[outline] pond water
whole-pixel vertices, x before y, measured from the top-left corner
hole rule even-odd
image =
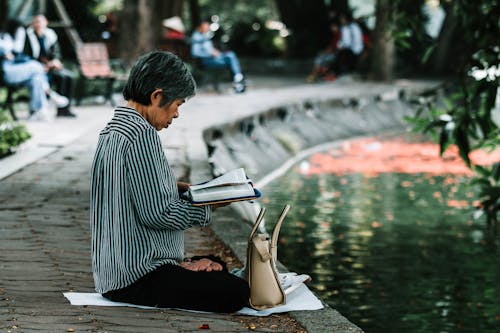
[[[308,160],[299,163],[284,175],[265,186],[263,204],[267,207],[266,228],[271,229],[284,203],[290,203],[292,208],[281,230],[278,257],[290,270],[311,275],[310,287],[333,307],[367,332],[500,332],[500,260],[499,241],[486,232],[484,225],[472,219],[471,209],[475,195],[466,184],[466,175],[433,175],[426,173],[382,173],[372,174],[353,172],[338,174],[330,172],[306,173],[315,157]]]

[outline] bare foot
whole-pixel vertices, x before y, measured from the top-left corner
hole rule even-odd
[[[222,265],[209,259],[205,258],[202,259],[194,261],[190,261],[182,262],[179,265],[184,268],[193,271],[204,271],[208,272],[215,271],[220,271],[223,269]]]

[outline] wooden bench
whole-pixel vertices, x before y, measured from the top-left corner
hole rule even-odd
[[[115,82],[119,80],[122,81],[126,79],[125,75],[119,75],[114,72],[111,66],[106,45],[103,43],[83,43],[77,46],[76,53],[79,67],[80,77],[78,81],[78,85],[75,98],[77,105],[80,105],[82,99],[87,93],[89,83],[95,81],[103,81],[105,85],[104,92],[104,96],[107,102],[109,100],[112,106],[116,105],[113,96],[113,90]]]
[[[3,74],[0,70],[0,89],[4,90],[5,99],[0,102],[0,109],[4,110],[8,110],[13,120],[19,120],[15,112],[14,105],[17,102],[29,102],[29,96],[17,96],[19,91],[26,89],[26,86],[21,85],[17,84],[14,85],[5,83],[3,76]]]

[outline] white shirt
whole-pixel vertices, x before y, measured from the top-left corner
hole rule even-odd
[[[338,43],[338,49],[350,49],[354,54],[358,55],[362,52],[364,47],[363,43],[362,34],[361,30],[358,24],[354,22],[350,23],[351,24],[341,26],[341,35],[340,39]]]
[[[6,33],[2,33],[4,34],[0,34],[0,56],[4,56],[8,54],[11,54],[13,49],[13,41],[10,35]]]
[[[352,50],[354,54],[358,55],[362,52],[364,47],[363,43],[362,32],[358,24],[354,22],[353,22],[349,24],[349,27],[351,35],[351,50]]]

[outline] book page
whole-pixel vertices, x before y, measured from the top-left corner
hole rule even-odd
[[[207,182],[202,184],[193,185],[189,186],[191,191],[197,191],[203,189],[221,186],[225,184],[231,185],[240,184],[246,184],[249,182],[246,176],[245,172],[243,168],[239,168],[231,171]]]
[[[216,187],[201,189],[195,191],[191,190],[191,196],[193,202],[198,202],[215,201],[235,198],[244,197],[251,197],[255,196],[255,192],[251,184],[247,183],[246,184],[230,186],[224,186]]]

